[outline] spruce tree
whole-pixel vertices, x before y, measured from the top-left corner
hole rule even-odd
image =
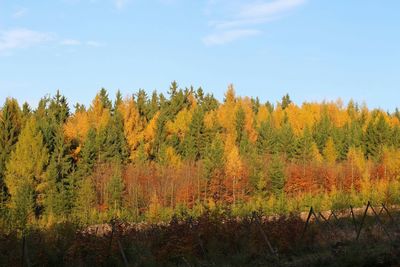
[[[273,128],[272,122],[269,118],[267,121],[262,122],[258,130],[258,137],[256,142],[256,146],[258,154],[261,155],[268,153],[270,154],[275,153],[277,149],[276,145],[277,141],[277,137]]]
[[[292,158],[294,153],[296,141],[296,139],[291,126],[288,122],[285,122],[283,126],[281,128],[278,133],[277,140],[277,145],[276,143],[279,152],[286,158]]]
[[[193,114],[191,123],[189,125],[189,130],[185,138],[183,143],[184,149],[184,154],[186,158],[196,161],[203,157],[205,150],[206,143],[205,136],[205,131],[206,131],[204,123],[204,114],[201,109],[197,108],[196,109]]]
[[[211,144],[207,145],[204,161],[205,174],[206,178],[210,178],[216,170],[221,169],[223,168],[224,164],[224,148],[223,143],[219,135],[216,135],[212,140]]]
[[[45,211],[48,215],[53,215],[58,216],[68,214],[73,204],[71,200],[73,196],[73,190],[71,178],[72,163],[72,159],[69,153],[69,145],[66,141],[64,135],[63,130],[60,126],[57,130],[55,138],[55,145],[53,153],[51,156],[49,165],[46,172],[46,181],[47,185],[46,189],[47,193],[44,205]]]
[[[277,154],[272,157],[272,158],[270,163],[268,167],[268,176],[270,180],[271,184],[271,191],[274,195],[278,197],[282,195],[284,187],[286,180],[284,171],[284,167],[282,159],[278,154]]]
[[[313,137],[319,149],[319,150],[321,154],[323,150],[328,139],[331,134],[332,128],[332,124],[329,117],[328,111],[325,108],[322,115],[320,120],[314,124],[313,131]]]

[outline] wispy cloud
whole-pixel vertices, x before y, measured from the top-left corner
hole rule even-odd
[[[86,44],[87,46],[96,47],[101,47],[106,45],[103,43],[91,40],[92,41],[87,41]]]
[[[13,18],[16,19],[21,18],[25,16],[27,14],[28,10],[27,8],[20,8],[16,10],[12,15]]]
[[[260,31],[253,28],[255,27],[259,27],[267,23],[281,18],[296,8],[306,3],[306,0],[274,0],[268,1],[264,0],[260,0],[248,2],[244,2],[244,0],[233,1],[217,0],[209,0],[207,8],[207,14],[213,14],[212,9],[218,3],[221,9],[221,2],[225,10],[230,10],[224,14],[219,14],[218,19],[216,19],[209,21],[209,27],[215,32],[204,38],[203,37],[203,42],[208,45],[213,44],[223,44],[228,42],[204,42],[210,38],[213,40],[234,40],[249,36],[259,35]],[[234,39],[232,36],[240,36]],[[246,27],[246,31],[242,29]],[[247,29],[250,27],[254,29]]]
[[[117,9],[122,9],[128,2],[128,0],[113,0],[115,1],[115,5]]]
[[[64,46],[79,46],[83,45],[93,47],[101,47],[105,45],[106,44],[96,41],[92,40],[86,41],[82,41],[75,39],[65,39],[61,41],[60,44]]]
[[[79,40],[73,39],[64,39],[66,40],[62,40],[60,43],[61,45],[70,46],[76,46],[81,45],[81,42]]]
[[[0,31],[0,52],[8,51],[13,49],[26,48],[45,43],[53,39],[53,35],[49,33],[35,31],[23,28],[18,28],[20,29],[16,29],[5,31]]]
[[[203,43],[208,46],[216,45],[220,45],[232,42],[236,40],[241,39],[243,38],[257,35],[261,33],[262,32],[258,30],[248,29],[240,29],[238,30],[230,30],[211,34],[203,38]]]
[[[293,9],[305,3],[305,0],[276,0],[271,2],[258,2],[250,4],[245,4],[240,11],[239,16],[246,18],[263,18],[271,16],[274,16]]]

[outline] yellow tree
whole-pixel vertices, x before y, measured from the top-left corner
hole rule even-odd
[[[335,147],[334,141],[332,137],[329,137],[327,141],[324,149],[323,152],[325,159],[329,164],[335,164],[338,156],[338,153]]]
[[[351,184],[354,185],[355,181],[355,176],[356,172],[360,172],[360,173],[364,171],[366,166],[364,155],[364,154],[361,148],[357,148],[353,146],[351,147],[350,147],[348,152],[347,155],[347,159],[350,165],[351,171]]]
[[[233,205],[235,205],[237,196],[236,195],[238,180],[240,180],[243,169],[243,165],[240,157],[238,148],[234,145],[230,144],[226,150],[226,162],[225,169],[227,175],[231,180],[232,178],[232,195]]]
[[[143,133],[145,122],[145,118],[141,118],[137,106],[132,96],[121,103],[118,108],[121,113],[123,117],[124,125],[124,132],[129,146],[131,151],[131,157],[133,160],[137,157],[137,153],[136,153],[141,141],[143,141]]]
[[[93,101],[91,106],[89,109],[88,113],[90,125],[97,130],[102,129],[107,126],[108,123],[110,119],[110,112],[109,108],[105,107],[100,95],[98,94]]]
[[[25,222],[29,216],[33,214],[32,208],[42,205],[43,203],[45,193],[43,189],[46,188],[45,181],[45,168],[48,162],[49,155],[43,141],[43,137],[36,124],[35,118],[31,117],[23,129],[16,145],[16,149],[12,152],[6,171],[5,182],[11,197],[11,206],[15,211],[20,220]]]

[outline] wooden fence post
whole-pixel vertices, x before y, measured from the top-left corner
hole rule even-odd
[[[313,213],[313,207],[311,207],[307,218],[306,222],[301,238],[303,239],[304,236],[306,232],[308,227],[309,221]]]
[[[358,240],[363,226],[367,213],[368,210],[371,205],[369,200],[368,203],[364,212],[364,214],[359,228],[358,231],[357,235],[356,240]]]
[[[378,215],[372,206],[371,207],[371,208],[373,212],[375,215],[375,217],[378,223],[379,223],[386,234],[391,242],[392,242],[392,239],[389,233],[384,225],[380,219]]]
[[[350,212],[352,217],[352,221],[354,226],[355,233],[358,234],[358,230],[357,225],[355,218],[354,211],[353,213],[353,208],[350,204]]]

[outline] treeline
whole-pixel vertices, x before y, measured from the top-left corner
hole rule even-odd
[[[345,106],[341,101],[331,102],[294,104],[286,94],[279,103],[261,103],[258,98],[237,97],[232,86],[227,89],[223,103],[201,89],[188,88],[182,89],[173,81],[166,96],[155,92],[149,97],[143,89],[125,99],[119,92],[112,101],[106,90],[102,88],[89,107],[77,104],[72,113],[66,98],[58,92],[55,96],[41,99],[36,109],[32,110],[26,102],[21,108],[15,99],[8,98],[1,109],[0,118],[0,185],[1,189],[0,212],[3,226],[23,228],[31,224],[47,225],[62,221],[74,221],[86,224],[104,221],[117,217],[135,221],[140,220],[157,221],[175,216],[198,215],[206,211],[224,212],[227,208],[235,215],[245,214],[255,210],[261,210],[267,213],[283,213],[299,211],[311,205],[318,209],[340,208],[349,204],[360,205],[368,199],[377,202],[400,203],[400,113],[397,109],[393,115],[378,109],[372,110],[351,101]]]

